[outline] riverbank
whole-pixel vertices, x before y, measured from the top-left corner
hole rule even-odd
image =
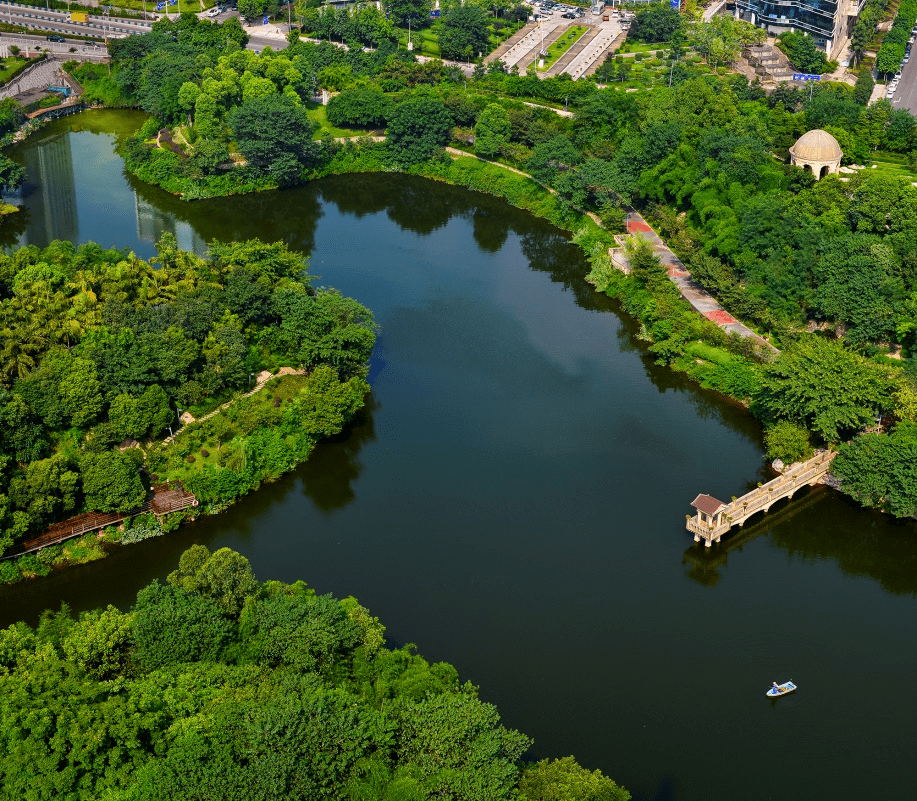
[[[371,311],[329,288],[312,289],[304,259],[278,242],[211,243],[207,260],[178,249],[175,237],[165,232],[157,242],[158,266],[133,258],[129,276],[119,284],[108,279],[115,264],[124,265],[124,252],[55,241],[43,251],[33,247],[19,250],[6,280],[16,284],[16,298],[0,300],[13,344],[11,359],[28,360],[9,382],[0,413],[30,432],[0,434],[0,452],[11,467],[0,479],[0,552],[20,553],[47,525],[83,513],[102,513],[90,530],[78,521],[66,532],[83,536],[0,562],[0,584],[46,575],[53,569],[103,558],[107,545],[134,542],[173,530],[196,515],[220,513],[242,496],[304,463],[320,439],[338,434],[365,403],[369,390],[366,365],[376,339]],[[76,323],[65,349],[53,338],[41,347],[29,342],[23,327],[35,324],[32,305],[24,315],[17,303],[45,293],[47,284],[35,276],[52,259],[64,275],[79,263],[81,282],[57,287],[54,308],[44,308],[41,326],[55,331],[64,309]],[[148,503],[151,487],[181,484],[194,504]],[[184,410],[196,413],[175,437],[158,440]],[[277,375],[250,393],[251,379],[263,373]],[[97,306],[120,311],[104,327]],[[33,391],[36,379],[45,387],[39,395]]]

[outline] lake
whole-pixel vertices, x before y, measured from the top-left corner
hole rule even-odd
[[[111,603],[127,608],[139,588],[174,569],[181,552],[193,543],[233,548],[248,556],[259,579],[304,580],[320,592],[355,596],[386,624],[393,643],[416,642],[427,659],[450,661],[500,708],[505,722],[535,737],[532,757],[575,755],[584,766],[601,769],[643,801],[699,801],[906,798],[913,790],[912,750],[917,742],[907,710],[917,708],[917,648],[909,644],[917,617],[917,540],[914,521],[893,521],[823,487],[799,494],[710,550],[694,545],[683,524],[699,491],[727,499],[767,479],[760,427],[742,408],[655,365],[633,323],[583,281],[588,265],[563,231],[491,197],[402,175],[356,175],[329,179],[295,190],[188,204],[126,175],[113,145],[143,120],[132,112],[101,111],[60,119],[11,151],[30,170],[24,212],[2,221],[2,242],[43,245],[55,237],[125,247],[149,258],[161,233],[174,232],[182,246],[203,252],[212,239],[281,239],[309,256],[317,285],[332,285],[372,308],[382,329],[371,365],[369,404],[344,434],[319,446],[309,464],[243,500],[221,516],[199,520],[168,536],[118,550],[105,560],[0,590],[0,626],[21,618],[34,623],[41,609],[67,601],[76,611]],[[797,682],[798,693],[772,702],[763,695],[773,680]]]

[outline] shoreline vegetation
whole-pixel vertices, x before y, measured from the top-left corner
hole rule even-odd
[[[339,601],[300,582],[257,581],[246,558],[226,547],[212,553],[199,544],[186,551],[163,585],[157,580],[140,590],[129,612],[110,606],[73,616],[67,607],[43,613],[35,629],[21,622],[0,631],[0,793],[6,798],[136,801],[218,798],[228,801],[303,801],[320,798],[360,801],[420,801],[431,798],[491,799],[495,801],[628,801],[630,794],[600,772],[583,769],[572,757],[525,761],[532,739],[503,725],[497,707],[480,699],[478,689],[447,662],[428,663],[411,643],[397,648],[386,642],[385,626],[352,596]]]
[[[144,262],[129,251],[55,241],[43,251],[32,245],[0,256],[0,312],[3,318],[2,366],[6,380],[0,390],[0,553],[37,534],[48,525],[81,512],[129,512],[140,507],[153,485],[179,480],[198,499],[199,506],[159,517],[143,513],[121,527],[110,527],[0,563],[0,584],[47,575],[53,568],[103,558],[110,543],[129,544],[170,531],[198,514],[217,514],[263,482],[274,480],[306,460],[318,440],[339,433],[364,404],[370,389],[365,377],[377,330],[370,310],[331,288],[312,288],[306,260],[280,243],[211,243],[207,259],[179,249],[173,235],[165,234],[157,245],[158,258]],[[255,377],[264,370],[279,374],[253,394],[247,393]],[[202,418],[175,430],[183,411]]]
[[[670,86],[654,85],[638,95],[563,76],[543,80],[479,63],[470,82],[455,68],[417,60],[384,41],[371,51],[294,40],[284,52],[242,50],[246,35],[234,20],[220,26],[186,15],[157,23],[151,33],[112,42],[113,72],[86,65],[75,70],[91,101],[143,108],[150,120],[119,146],[127,168],[139,178],[188,199],[280,189],[333,174],[389,171],[421,176],[495,195],[570,232],[592,264],[587,280],[640,322],[640,335],[657,361],[743,404],[764,424],[768,457],[789,463],[806,458],[816,445],[838,448],[834,471],[842,490],[864,503],[905,518],[917,513],[917,478],[898,468],[917,456],[917,359],[911,357],[917,334],[917,191],[900,177],[867,170],[821,180],[780,160],[804,131],[820,126],[838,137],[848,162],[872,146],[903,154],[917,164],[917,120],[883,101],[869,106],[857,88],[827,84],[811,95],[783,86],[769,95],[741,77],[694,73],[691,62],[672,65]],[[645,240],[628,236],[624,251],[632,271],[625,277],[608,256],[630,207],[640,208],[698,282],[743,322],[782,351],[779,355],[720,328],[690,308]],[[729,18],[690,24],[660,5],[640,11],[634,28],[648,45],[665,40],[673,53],[691,44],[701,53],[715,39],[734,49],[761,34]],[[360,135],[340,141],[321,135],[308,101],[321,89],[333,94],[320,119],[340,132],[387,132],[383,142]],[[183,459],[205,461],[222,452],[222,440],[205,428]],[[152,448],[149,473],[183,479],[163,454]],[[203,502],[218,506],[235,488],[201,487]],[[6,379],[27,377],[36,365],[9,361]],[[531,101],[570,104],[570,116]],[[143,384],[120,389],[138,403]],[[452,159],[443,149],[452,145],[469,153]],[[29,471],[19,452],[12,473]],[[45,519],[68,507],[60,503]]]

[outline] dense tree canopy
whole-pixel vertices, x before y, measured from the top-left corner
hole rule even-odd
[[[361,404],[366,391],[365,366],[376,338],[372,315],[366,308],[330,289],[312,290],[303,258],[277,243],[213,243],[206,259],[179,250],[169,234],[159,244],[158,264],[145,263],[130,252],[56,241],[43,251],[31,246],[0,257],[0,314],[4,335],[0,409],[0,549],[29,533],[79,510],[122,511],[137,509],[145,498],[152,473],[171,474],[189,453],[178,445],[157,456],[155,441],[177,422],[178,410],[248,388],[253,374],[264,367],[284,365],[310,371],[312,376],[284,411],[258,407],[230,424],[232,431],[261,437],[274,430],[276,442],[262,442],[260,460],[243,458],[250,445],[242,437],[225,449],[217,442],[225,461],[208,474],[185,477],[205,498],[227,500],[304,459],[316,439],[337,432]],[[114,450],[123,440],[140,442],[143,447]]]
[[[487,17],[483,9],[475,5],[465,4],[453,9],[445,16],[439,38],[440,50],[444,58],[456,60],[472,61],[490,50]]]
[[[414,99],[399,104],[392,113],[387,130],[389,148],[396,160],[405,164],[417,163],[428,159],[448,142],[453,120],[448,110],[441,102],[431,97],[420,96]]]
[[[430,664],[408,646],[392,650],[382,644],[385,627],[352,597],[341,601],[318,595],[303,583],[257,582],[245,558],[225,548],[214,553],[195,545],[163,586],[156,581],[139,592],[132,610],[122,613],[111,606],[72,617],[67,609],[44,613],[36,630],[20,622],[0,632],[0,795],[46,801],[99,799],[285,801],[324,799],[475,799],[527,801],[627,801],[629,794],[599,772],[587,771],[570,758],[527,765],[521,759],[532,740],[502,724],[497,708],[480,700],[471,683],[461,684],[455,668],[445,663]]]

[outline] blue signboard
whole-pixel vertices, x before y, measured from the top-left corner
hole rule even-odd
[[[438,18],[441,16],[441,12],[439,9],[435,9],[430,12],[430,17],[433,18]]]
[[[797,74],[799,73],[793,75],[793,81],[820,81],[821,76],[813,74]]]
[[[672,8],[676,10],[680,10],[680,0],[670,0],[671,9]]]
[[[156,11],[159,12],[163,11],[165,7],[165,2],[158,2],[156,6]]]
[[[268,17],[266,14],[263,18],[263,23],[264,25],[268,25]]]

